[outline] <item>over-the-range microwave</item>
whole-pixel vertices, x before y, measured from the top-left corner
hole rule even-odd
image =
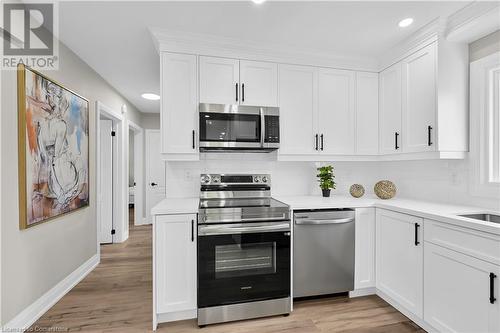
[[[220,104],[211,104],[201,103],[199,107],[199,143],[200,151],[270,151],[278,149],[280,140],[279,121],[279,108],[275,107],[244,106],[240,105]]]

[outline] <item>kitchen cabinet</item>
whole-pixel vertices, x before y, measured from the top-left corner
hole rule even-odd
[[[338,154],[353,155],[355,148],[355,111],[354,107],[355,97],[355,72],[351,71],[320,68],[318,76],[318,118],[319,152],[322,154],[331,155]]]
[[[269,62],[250,61],[234,59],[213,57],[200,56],[199,64],[200,68],[200,103],[229,104],[234,104],[260,106],[277,106],[278,96],[277,97],[278,83],[278,64]]]
[[[307,66],[285,65],[279,65],[279,85],[280,107],[280,154],[303,155],[316,155],[318,146],[317,127],[317,82],[318,72],[316,68]]]
[[[358,208],[354,211],[356,215],[355,238],[355,289],[358,290],[366,288],[371,288],[375,287],[375,212],[375,208]]]
[[[154,264],[155,283],[154,290],[155,308],[156,314],[163,314],[164,321],[185,319],[196,316],[197,302],[197,278],[196,223],[197,219],[196,214],[182,214],[180,215],[158,215],[154,217]]]
[[[238,104],[240,99],[239,70],[239,60],[235,59],[213,57],[199,56],[199,71],[200,79],[199,83],[200,95],[200,103],[229,104]]]
[[[376,218],[376,289],[387,296],[389,303],[397,303],[397,308],[405,314],[405,310],[418,318],[422,318],[423,314],[423,241],[422,237],[423,219],[418,217],[381,209],[377,209]]]
[[[379,115],[380,119],[379,124],[379,132],[380,154],[389,154],[400,153],[402,145],[401,138],[402,114],[401,110],[402,94],[402,75],[401,64],[398,63],[379,73],[379,107],[380,105]]]
[[[406,58],[402,61],[402,135],[402,145],[404,153],[432,151],[436,149],[435,140],[437,102],[436,95],[437,88],[436,84],[437,72],[437,56],[436,51],[437,45],[433,43]]]
[[[197,145],[198,113],[198,92],[197,57],[193,55],[169,53],[163,52],[161,58],[161,151],[166,160],[197,160],[199,157]]]
[[[425,241],[424,268],[424,283],[425,287],[424,300],[424,319],[437,330],[443,332],[500,332],[499,282],[500,272],[500,266],[430,243]]]
[[[356,84],[355,93],[356,97],[355,104],[355,122],[356,130],[355,141],[356,147],[355,151],[357,155],[377,155],[379,150],[379,136],[378,91],[379,85],[378,81],[379,77],[377,73],[363,72],[356,72]]]
[[[240,104],[244,105],[259,106],[278,106],[278,67],[277,63],[265,62],[240,60],[240,67],[241,99]]]

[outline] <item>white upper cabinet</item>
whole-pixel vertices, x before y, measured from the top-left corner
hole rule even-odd
[[[278,102],[278,65],[275,63],[267,62],[251,61],[223,58],[200,56],[200,103],[229,104],[234,104],[258,106],[277,106]]]
[[[172,159],[184,159],[189,160],[198,159],[197,138],[198,120],[198,107],[197,88],[198,84],[197,65],[197,56],[192,55],[169,53],[163,52],[161,56],[161,140],[162,153],[167,160]]]
[[[412,216],[381,209],[376,209],[376,288],[402,306],[409,312],[420,318],[423,316],[423,241],[422,237],[423,219]]]
[[[383,71],[379,74],[379,130],[379,135],[380,153],[387,154],[400,153],[402,149],[401,133],[402,119],[401,107],[402,95],[402,85],[401,63],[397,63]]]
[[[437,55],[436,53],[437,45],[433,43],[408,57],[402,61],[402,79],[403,83],[402,98],[402,131],[403,135],[402,139],[403,149],[404,153],[432,151],[436,150],[435,138],[437,102],[436,95],[436,85],[437,75],[436,71],[437,61]]]
[[[320,68],[318,76],[318,117],[319,151],[323,154],[328,154],[332,155],[337,154],[353,155],[355,148],[355,114],[354,110],[355,72],[344,70],[337,70]]]
[[[239,103],[241,91],[239,83],[239,60],[235,59],[199,56],[200,78],[199,84],[200,88],[200,103],[229,104],[237,104]]]
[[[240,67],[241,99],[240,104],[244,105],[263,106],[278,106],[278,66],[276,63],[240,60]]]
[[[280,154],[305,155],[317,154],[316,144],[317,124],[317,69],[313,67],[289,65],[279,65],[279,85],[280,107],[280,130],[281,134],[280,145]]]
[[[379,83],[377,73],[361,72],[356,72],[356,108],[356,117],[355,121],[356,127],[356,154],[361,155],[377,155],[379,150],[379,137],[378,90]]]

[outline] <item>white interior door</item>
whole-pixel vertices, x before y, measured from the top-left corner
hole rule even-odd
[[[100,185],[98,198],[100,207],[99,211],[100,231],[100,243],[112,243],[113,241],[112,235],[113,223],[113,143],[111,134],[113,125],[111,120],[100,119],[100,162],[99,169]]]
[[[146,133],[146,218],[148,223],[152,223],[151,214],[151,209],[160,201],[165,198],[165,162],[162,158],[159,144],[160,140],[160,130],[147,130]]]

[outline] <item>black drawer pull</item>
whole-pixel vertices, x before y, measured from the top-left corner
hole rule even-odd
[[[398,142],[399,133],[397,132],[395,132],[395,150],[398,150],[399,149]]]
[[[490,297],[489,298],[490,303],[493,304],[495,303],[496,299],[494,296],[494,280],[497,276],[496,274],[492,273],[490,273],[489,276]]]
[[[431,132],[433,128],[432,126],[428,126],[428,146],[431,146],[433,144],[432,142],[431,135],[432,137]]]
[[[420,225],[417,223],[415,223],[414,226],[415,233],[415,237],[414,242],[415,246],[418,246],[420,243],[418,239],[418,233]]]
[[[194,220],[192,220],[191,223],[191,241],[194,242]]]

